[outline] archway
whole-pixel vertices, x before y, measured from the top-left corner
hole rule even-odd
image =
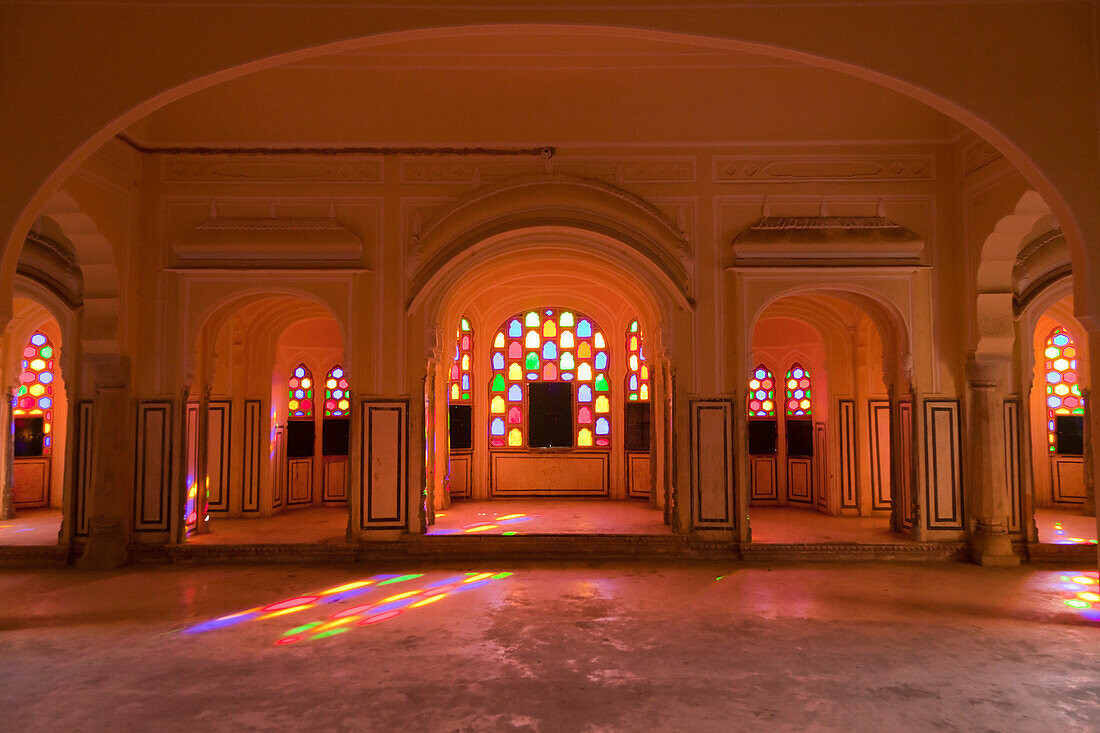
[[[342,327],[326,307],[305,295],[268,293],[237,296],[213,310],[196,338],[197,356],[184,425],[182,535],[189,543],[212,545],[345,543],[348,520],[349,419],[354,376],[347,364]]]
[[[761,309],[753,325],[750,358],[753,366],[745,372],[746,403],[739,407],[747,412],[748,499],[753,542],[788,544],[844,542],[891,545],[911,537],[914,531],[912,434],[913,424],[911,387],[899,345],[908,343],[904,327],[888,306],[867,295],[815,287],[774,299]]]
[[[566,226],[541,226],[506,231],[484,239],[439,267],[414,304],[419,314],[437,316],[440,325],[426,327],[441,336],[429,372],[429,494],[429,534],[478,533],[523,533],[648,534],[665,532],[668,484],[664,477],[667,411],[660,402],[669,395],[660,375],[665,374],[677,304],[667,285],[653,293],[652,271],[622,254],[625,246],[605,235]]]

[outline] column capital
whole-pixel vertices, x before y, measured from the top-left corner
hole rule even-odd
[[[967,382],[970,387],[980,389],[991,389],[1002,388],[1006,385],[1009,364],[1012,356],[1008,354],[991,354],[971,352],[967,357],[966,368]]]

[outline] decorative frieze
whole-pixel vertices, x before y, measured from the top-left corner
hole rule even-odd
[[[764,156],[717,156],[714,160],[714,180],[721,183],[778,182],[883,181],[925,181],[934,179],[934,161],[932,155],[883,156],[806,156],[777,157]]]
[[[382,162],[380,158],[371,158],[288,159],[280,157],[266,157],[196,156],[166,159],[162,165],[163,181],[171,183],[186,182],[232,182],[237,181],[251,183],[333,182],[382,183]]]

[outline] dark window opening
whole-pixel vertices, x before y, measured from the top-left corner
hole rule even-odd
[[[626,407],[626,416],[625,447],[627,451],[648,453],[650,449],[651,405],[647,402],[627,402]]]
[[[289,420],[287,427],[287,458],[300,458],[313,457],[314,453],[315,428],[313,420]]]
[[[13,423],[14,441],[14,457],[17,458],[42,456],[44,449],[44,417],[15,417]]]
[[[752,420],[748,422],[749,451],[750,455],[774,455],[777,451],[777,422],[773,420]]]
[[[529,446],[539,448],[573,447],[573,389],[571,383],[557,382],[539,382],[528,384]]]
[[[1078,456],[1083,455],[1084,441],[1084,415],[1056,415],[1055,420],[1055,453],[1059,455]]]
[[[472,405],[466,404],[457,404],[448,406],[448,421],[450,449],[454,451],[466,451],[472,449]]]
[[[350,435],[350,419],[324,419],[322,425],[322,455],[327,456],[345,456],[349,455]]]
[[[813,457],[813,424],[811,420],[800,420],[788,419],[786,423],[787,453],[789,457]]]

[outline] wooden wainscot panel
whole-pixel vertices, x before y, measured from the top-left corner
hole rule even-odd
[[[322,502],[344,502],[347,498],[347,473],[348,463],[346,458],[330,459],[324,460],[324,467],[322,497]]]
[[[913,470],[913,405],[911,400],[904,400],[899,402],[899,424],[900,444],[898,448],[899,459],[901,463],[900,470],[900,477],[901,487],[898,493],[901,504],[901,514],[902,528],[911,529],[915,520],[914,511]]]
[[[50,472],[50,457],[30,457],[14,459],[13,464],[13,503],[15,507],[29,508],[46,506],[49,502]]]
[[[232,404],[228,399],[208,402],[207,470],[209,493],[209,514],[225,516],[228,511],[230,471],[230,459],[232,452],[232,439],[231,426]]]
[[[751,487],[750,502],[778,502],[777,468],[777,461],[775,455],[755,456],[750,456]]]
[[[506,453],[492,452],[490,466],[492,496],[605,496],[609,494],[610,476],[609,454],[602,452],[557,454]]]
[[[1021,442],[1019,419],[1019,402],[1015,400],[1005,400],[1004,406],[1005,474],[1009,489],[1009,500],[1010,504],[1009,519],[1009,532],[1022,532],[1023,495],[1022,491]]]
[[[839,401],[839,440],[840,458],[839,471],[841,495],[840,507],[845,509],[858,507],[858,484],[859,474],[856,449],[857,444],[855,400],[845,399]]]
[[[1084,467],[1083,458],[1078,456],[1056,456],[1051,456],[1051,476],[1053,491],[1053,500],[1057,503],[1082,504],[1085,498],[1084,481]]]
[[[647,453],[627,453],[627,471],[628,489],[627,493],[628,497],[648,498],[651,490],[651,456]]]
[[[134,532],[169,532],[169,516],[172,456],[172,403],[167,401],[146,401],[137,404],[134,488]]]
[[[359,412],[361,423],[359,452],[361,456],[361,477],[360,528],[364,530],[404,528],[406,520],[408,456],[407,433],[409,404],[407,400],[362,400]]]
[[[692,399],[690,403],[691,427],[691,439],[692,517],[694,527],[702,529],[732,529],[733,473],[733,427],[732,423],[733,405],[730,399]]]
[[[963,530],[963,490],[961,478],[961,459],[959,405],[958,400],[926,400],[924,404],[925,424],[925,435],[927,524],[928,529],[942,529]]]
[[[829,500],[828,491],[828,451],[826,427],[825,422],[815,422],[813,436],[814,447],[813,474],[815,505],[821,509],[828,511]]]
[[[242,474],[242,513],[248,514],[260,512],[260,471],[263,458],[263,436],[261,423],[262,405],[261,400],[245,400],[244,405],[244,468]]]
[[[452,498],[470,498],[472,490],[472,453],[458,453],[452,452],[450,456],[449,487],[449,493]]]
[[[311,456],[304,458],[291,458],[288,462],[288,491],[287,502],[289,506],[302,505],[312,503],[313,497],[313,464],[314,460]]]
[[[787,494],[789,502],[807,504],[812,503],[812,467],[813,459],[801,457],[787,458]]]
[[[890,404],[888,400],[870,400],[869,405],[869,423],[871,430],[871,456],[872,510],[889,510],[891,506],[892,485],[891,468],[892,461],[890,436],[891,427]]]

